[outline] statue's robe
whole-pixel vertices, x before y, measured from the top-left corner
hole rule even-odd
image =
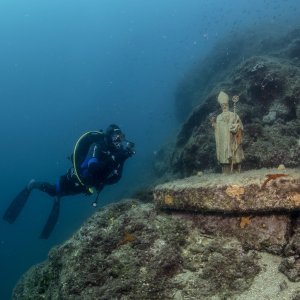
[[[241,145],[243,129],[243,125],[238,115],[234,113],[229,111],[225,111],[218,115],[216,119],[215,130],[216,150],[219,163],[224,164],[237,164],[241,163],[244,158],[243,150]]]

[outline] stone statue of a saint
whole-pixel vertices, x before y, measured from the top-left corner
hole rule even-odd
[[[234,107],[234,112],[229,111],[229,96],[225,93],[221,91],[218,96],[218,101],[223,112],[216,117],[211,119],[215,132],[216,148],[217,158],[222,167],[222,172],[226,174],[233,173],[231,172],[236,171],[241,172],[241,163],[244,159],[244,155],[241,143],[243,134],[243,125],[239,117],[236,112],[236,108],[235,105],[239,98],[236,96],[233,97]]]

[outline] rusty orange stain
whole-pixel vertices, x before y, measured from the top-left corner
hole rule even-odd
[[[240,222],[240,228],[243,229],[248,225],[251,224],[251,217],[249,216],[247,217],[241,217]]]

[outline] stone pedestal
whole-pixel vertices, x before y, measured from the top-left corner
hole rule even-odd
[[[163,184],[156,187],[154,191],[154,197],[157,207],[163,210],[170,211],[175,217],[188,218],[197,226],[202,233],[233,236],[237,237],[247,249],[264,250],[276,254],[281,254],[290,237],[292,223],[290,216],[300,210],[300,169],[288,169],[281,171],[274,169],[262,169],[232,175],[212,174],[191,177]]]

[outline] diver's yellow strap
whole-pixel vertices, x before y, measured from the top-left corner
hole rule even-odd
[[[82,139],[89,134],[93,133],[97,133],[101,134],[101,132],[99,131],[89,131],[80,136],[80,137],[77,141],[74,148],[73,155],[73,160],[74,172],[79,182],[82,186],[86,186],[85,185],[80,178],[80,177],[77,171],[76,160],[76,151],[79,144]],[[88,188],[88,189],[90,193],[94,193],[94,190],[92,188]]]
[[[79,176],[77,171],[76,160],[76,152],[78,145],[82,138],[86,136],[86,135],[90,133],[91,132],[86,132],[88,133],[83,134],[77,141],[74,148],[73,155],[73,160],[74,172],[77,178],[81,185],[85,185],[84,184],[81,180]]]

